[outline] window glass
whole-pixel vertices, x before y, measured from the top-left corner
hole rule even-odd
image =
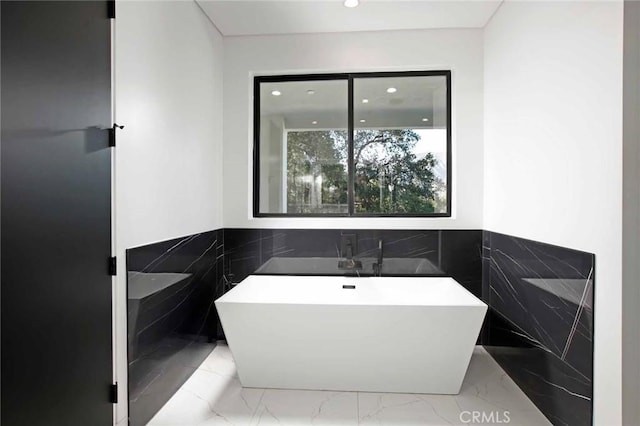
[[[294,76],[255,77],[254,132],[255,145],[254,174],[254,216],[450,216],[451,205],[450,158],[451,129],[450,104],[450,71],[426,71],[419,72],[369,73]]]
[[[447,209],[447,87],[445,76],[418,76],[420,77],[354,78],[354,118],[355,212],[367,214],[422,214],[445,213]]]
[[[265,82],[260,85],[259,190],[259,213],[297,214],[348,214],[347,191],[347,159],[348,155],[347,136],[348,115],[347,110],[347,79],[333,80],[283,82]]]

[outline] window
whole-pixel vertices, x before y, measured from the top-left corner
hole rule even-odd
[[[337,74],[254,77],[254,216],[451,216],[451,95],[450,70],[417,72]]]

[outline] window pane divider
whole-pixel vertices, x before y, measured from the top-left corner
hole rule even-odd
[[[347,110],[348,116],[348,129],[347,133],[348,143],[348,162],[347,166],[348,172],[348,189],[347,193],[348,211],[349,216],[354,216],[355,212],[355,184],[354,179],[355,175],[354,152],[354,82],[353,77],[351,74],[348,78],[348,106]]]

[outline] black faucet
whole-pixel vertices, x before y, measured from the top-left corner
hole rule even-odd
[[[374,276],[382,277],[383,251],[383,244],[382,239],[379,239],[378,246],[378,254],[377,263],[373,263],[373,272]]]

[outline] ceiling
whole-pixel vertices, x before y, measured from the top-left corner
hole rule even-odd
[[[454,0],[442,1],[420,0],[360,0],[360,6],[353,8],[343,7],[343,0],[264,0],[260,1],[238,0],[233,1],[213,0],[197,0],[205,12],[224,36],[318,33],[392,30],[451,28],[483,28],[503,0]]]

